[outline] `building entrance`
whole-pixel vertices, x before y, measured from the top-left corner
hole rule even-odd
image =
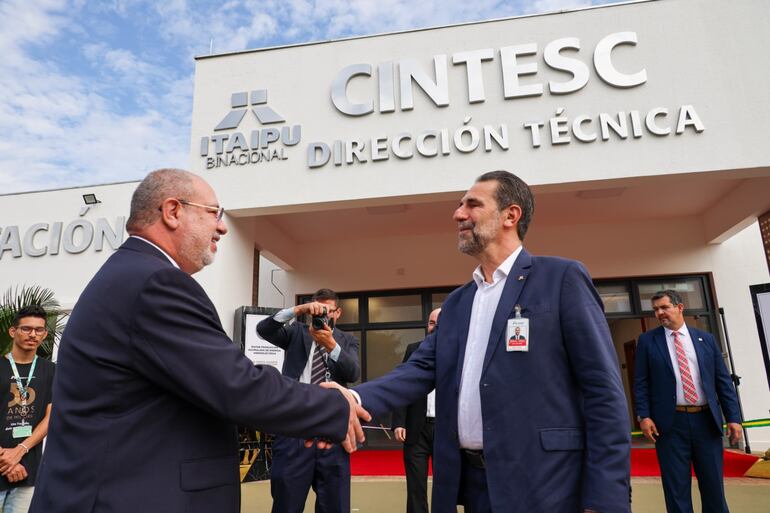
[[[596,279],[594,283],[604,304],[606,316],[619,363],[628,405],[628,415],[634,429],[639,429],[635,419],[633,398],[634,360],[636,341],[640,334],[659,325],[652,312],[650,297],[661,289],[677,290],[685,300],[685,320],[688,325],[713,333],[721,345],[721,335],[716,329],[717,313],[710,274],[694,274],[669,276]],[[385,374],[401,363],[408,344],[425,338],[428,315],[432,309],[439,307],[455,286],[445,287],[340,293],[340,302],[343,312],[337,324],[340,328],[355,335],[361,342],[359,355],[362,369],[362,382],[374,379]],[[391,433],[385,429],[368,432],[366,446],[373,449],[401,448],[401,444],[393,439]],[[374,419],[374,423],[387,428],[391,427],[391,414]],[[310,295],[298,296],[298,302],[310,301]]]

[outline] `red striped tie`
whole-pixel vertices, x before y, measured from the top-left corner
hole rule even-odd
[[[680,338],[680,333],[676,331],[673,331],[674,341],[683,389],[684,397],[687,403],[694,405],[698,400],[698,394],[695,388],[691,374],[688,360]]]

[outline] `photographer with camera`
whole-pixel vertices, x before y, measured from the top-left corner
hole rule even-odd
[[[337,294],[329,289],[320,289],[311,298],[312,302],[285,309],[261,321],[257,326],[257,332],[263,339],[285,350],[282,374],[303,383],[318,384],[327,381],[334,381],[345,387],[359,378],[360,370],[358,353],[359,341],[354,337],[336,328],[335,324],[341,313]],[[280,437],[276,436],[273,443],[273,465],[271,471],[271,492],[273,499],[272,513],[302,513],[311,485],[316,494],[316,512],[329,513],[350,513],[350,465],[348,453],[338,444],[328,449],[306,448],[303,439]],[[306,315],[311,316],[311,325],[289,321]]]

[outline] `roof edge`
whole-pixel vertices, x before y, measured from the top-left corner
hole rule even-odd
[[[308,46],[365,39],[392,35],[412,33],[448,28],[499,22],[508,20],[557,15],[590,10],[609,8],[654,2],[660,0],[627,0],[621,2],[565,9],[540,13],[527,14],[498,18],[427,27],[364,35],[344,37],[336,39],[330,39],[265,47],[252,49],[195,56],[194,61],[200,61],[208,59],[269,51],[275,50]]]

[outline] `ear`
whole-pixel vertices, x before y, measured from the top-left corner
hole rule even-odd
[[[178,228],[180,224],[180,217],[182,206],[176,198],[168,198],[161,204],[161,220],[169,229],[174,230]]]
[[[510,206],[503,210],[502,214],[503,220],[503,225],[507,227],[512,228],[516,226],[522,215],[522,210],[520,206],[515,204],[510,205]]]

